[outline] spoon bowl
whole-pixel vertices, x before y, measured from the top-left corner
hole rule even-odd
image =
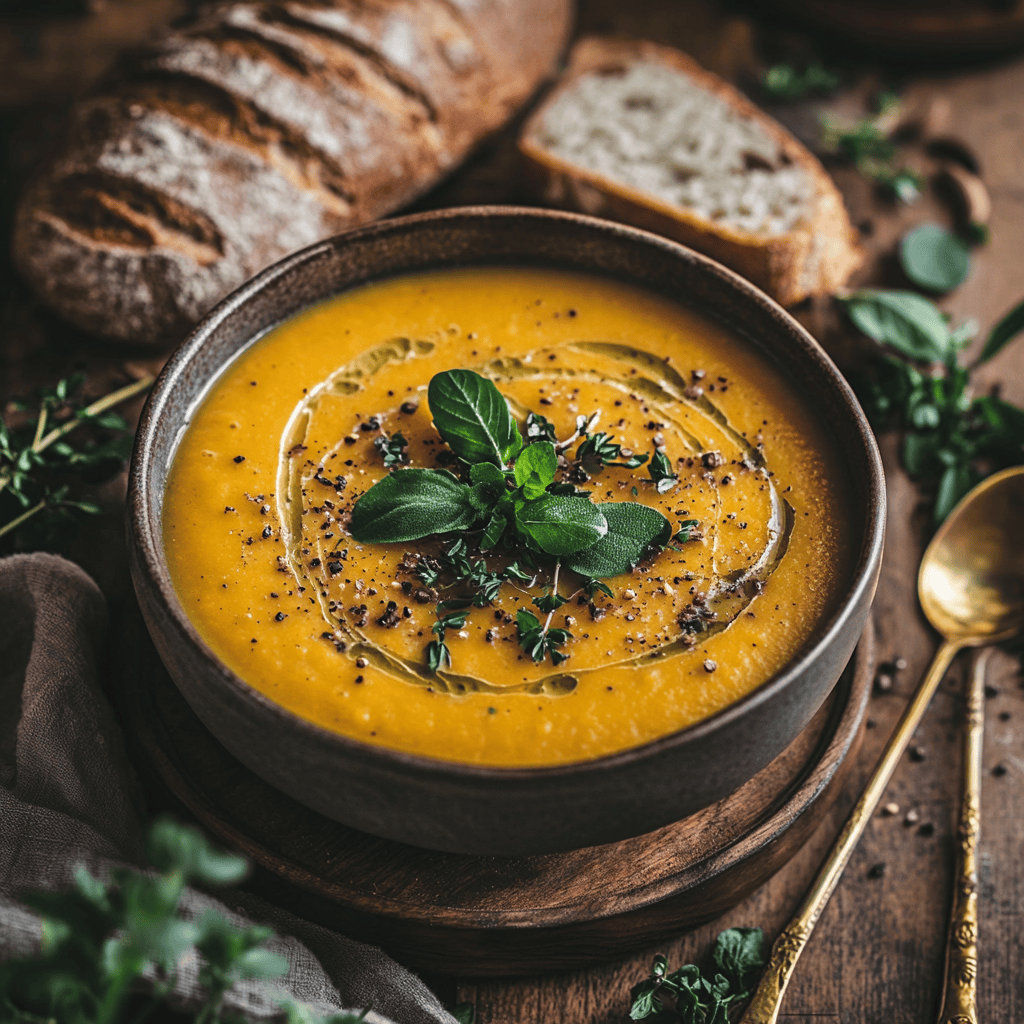
[[[921,605],[930,623],[948,640],[957,640],[964,646],[978,646],[1009,639],[1024,627],[1024,467],[1013,467],[993,475],[977,487],[951,513],[928,546],[919,571],[918,586]]]

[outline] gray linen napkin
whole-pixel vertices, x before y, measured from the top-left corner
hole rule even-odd
[[[113,712],[98,684],[98,662],[107,626],[104,599],[94,582],[77,566],[54,555],[37,554],[0,559],[0,961],[27,953],[39,946],[40,921],[16,901],[21,892],[68,888],[76,865],[84,862],[97,875],[114,863],[142,863],[141,800]],[[378,1024],[454,1024],[454,1019],[419,979],[373,947],[343,937],[244,893],[232,894],[231,907],[190,889],[181,906],[189,916],[215,906],[238,925],[246,919],[270,924],[280,935],[267,947],[289,959],[288,975],[273,983],[247,982],[234,987],[224,1007],[254,1018],[270,1016],[282,993],[326,1011],[373,1007],[366,1020]],[[201,1004],[196,963],[184,963],[179,972],[177,996],[188,1005]]]

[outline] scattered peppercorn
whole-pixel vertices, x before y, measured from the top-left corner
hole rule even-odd
[[[885,863],[877,863],[868,870],[867,874],[869,879],[879,879],[884,876],[886,867]]]

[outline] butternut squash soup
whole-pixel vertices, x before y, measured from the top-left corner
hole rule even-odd
[[[176,592],[206,643],[240,678],[299,716],[357,740],[436,758],[495,766],[555,765],[589,759],[645,743],[707,718],[779,672],[839,601],[851,560],[844,477],[827,435],[787,378],[768,358],[718,324],[662,296],[604,278],[551,270],[476,268],[413,274],[357,288],[310,309],[259,338],[229,366],[191,417],[168,478],[163,513],[166,552]]]

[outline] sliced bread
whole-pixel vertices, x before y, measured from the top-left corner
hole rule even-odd
[[[525,125],[519,143],[530,181],[545,201],[637,225],[678,240],[736,270],[784,304],[791,305],[813,294],[828,293],[842,285],[861,260],[854,232],[837,189],[818,161],[795,138],[733,88],[676,50],[645,41],[589,37],[575,44],[565,76]]]

